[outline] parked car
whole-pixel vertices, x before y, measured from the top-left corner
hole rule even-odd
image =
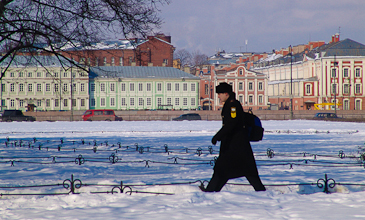
[[[1,120],[5,122],[20,121],[31,121],[31,122],[36,120],[35,117],[29,116],[25,116],[21,110],[4,110],[3,114],[1,116]]]
[[[334,119],[341,118],[339,117],[334,113],[316,113],[314,117],[314,119]]]
[[[114,110],[105,109],[103,110],[87,110],[82,116],[83,121],[120,121],[124,120],[120,117],[116,116]]]
[[[190,121],[191,120],[201,120],[201,116],[199,114],[195,113],[189,113],[187,114],[183,114],[178,117],[172,119],[172,120],[177,121],[181,121],[186,120]]]

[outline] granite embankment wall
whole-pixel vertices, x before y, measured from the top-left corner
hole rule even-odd
[[[189,113],[197,113],[201,115],[202,120],[221,120],[220,111],[168,111],[161,110],[157,111],[115,111],[116,115],[121,117],[127,121],[144,121],[155,120],[168,121],[175,117],[177,117],[182,114]],[[45,112],[42,111],[38,112],[24,112],[24,114],[36,117],[36,121],[81,121],[84,111],[73,111],[73,115],[70,111],[58,112],[60,111],[49,111]],[[257,110],[253,112],[262,120],[286,120],[290,119],[290,111],[286,110]],[[354,121],[365,122],[365,111],[357,110],[338,110],[337,113],[338,116],[344,118],[343,121]],[[330,112],[328,111],[322,111],[304,110],[299,111],[294,111],[293,113],[294,119],[312,119],[314,115],[318,112]]]

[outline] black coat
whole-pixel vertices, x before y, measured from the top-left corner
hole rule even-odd
[[[221,129],[216,134],[213,138],[221,142],[220,147],[220,152],[214,168],[215,173],[220,176],[228,179],[246,176],[258,176],[258,172],[250,143],[247,136],[247,132],[244,126],[245,117],[240,102],[235,99],[235,95],[233,92],[225,103],[223,107],[221,115],[223,124]]]

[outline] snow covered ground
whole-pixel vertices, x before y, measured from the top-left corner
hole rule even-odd
[[[121,122],[22,122],[0,123],[0,219],[255,219],[365,219],[365,177],[364,166],[361,156],[364,152],[365,124],[359,123],[312,121],[294,120],[296,121],[263,121],[265,132],[264,140],[252,144],[262,181],[267,188],[266,192],[255,192],[244,177],[232,180],[218,193],[204,193],[199,190],[198,185],[205,180],[209,181],[213,171],[214,157],[218,156],[219,146],[210,147],[210,139],[220,127],[222,122],[209,121],[175,122],[171,121]],[[329,180],[327,185],[335,187],[329,188],[330,194],[323,193],[326,173]],[[69,193],[72,188],[76,194]]]

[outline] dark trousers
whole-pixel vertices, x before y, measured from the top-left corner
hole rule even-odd
[[[206,189],[204,190],[207,192],[219,192],[227,182],[230,179],[226,178],[223,178],[215,173],[213,173],[213,175]],[[259,177],[260,176],[246,176],[246,178],[253,187],[254,187],[255,191],[264,191],[266,190]]]

